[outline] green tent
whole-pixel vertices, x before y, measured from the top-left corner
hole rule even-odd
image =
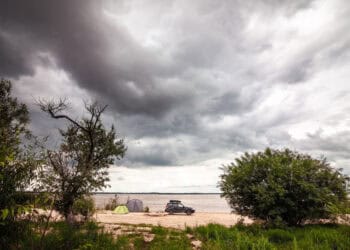
[[[113,213],[120,214],[127,214],[129,211],[127,207],[127,206],[124,205],[120,205],[118,206],[114,209]]]

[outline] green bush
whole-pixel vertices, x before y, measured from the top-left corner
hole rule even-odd
[[[282,151],[267,149],[263,152],[252,154],[246,153],[235,161],[236,162],[224,167],[224,173],[219,184],[222,192],[222,196],[226,198],[233,210],[243,215],[246,215],[265,220],[270,223],[281,226],[282,224],[294,225],[300,224],[309,219],[314,219],[329,218],[336,207],[347,200],[345,187],[346,177],[339,171],[330,167],[325,159],[314,159],[308,155],[302,154],[286,149]]]
[[[112,200],[111,198],[105,206],[105,210],[114,210],[119,204],[118,205],[118,200],[117,198],[113,198]]]
[[[95,213],[95,204],[93,198],[90,196],[86,196],[76,200],[73,205],[73,213],[75,214],[79,214],[83,216],[84,216],[85,220],[86,220]]]

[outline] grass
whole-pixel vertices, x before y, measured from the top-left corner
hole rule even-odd
[[[350,226],[340,225],[309,225],[304,227],[279,229],[266,229],[259,225],[245,226],[236,226],[228,228],[220,225],[212,224],[205,226],[201,226],[193,229],[193,234],[203,242],[203,249],[287,249],[350,249]]]
[[[309,225],[304,227],[290,228],[264,228],[260,225],[252,225],[248,226],[238,225],[229,228],[216,224],[210,224],[206,226],[188,227],[184,230],[171,229],[158,226],[143,225],[140,227],[146,227],[150,228],[149,234],[154,235],[154,239],[150,242],[146,242],[143,237],[143,231],[136,232],[136,229],[141,226],[129,225],[135,232],[128,235],[123,235],[116,238],[95,223],[89,222],[82,225],[70,226],[63,222],[56,222],[50,224],[50,229],[46,236],[41,241],[40,234],[33,231],[24,235],[22,240],[17,240],[17,245],[10,245],[5,249],[62,249],[66,250],[75,249],[87,250],[100,249],[135,249],[158,250],[167,249],[171,250],[186,249],[192,249],[191,240],[200,240],[202,243],[202,249],[216,249],[220,250],[231,249],[238,249],[242,250],[249,249],[255,250],[264,249],[322,249],[350,249],[350,226],[342,225]],[[194,239],[189,239],[189,234]]]

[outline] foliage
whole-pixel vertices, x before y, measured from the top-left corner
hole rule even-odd
[[[73,214],[79,214],[85,217],[83,218],[86,220],[95,213],[95,206],[94,199],[90,196],[84,196],[74,201],[73,208]]]
[[[129,230],[127,235],[120,235],[115,239],[112,234],[106,232],[102,227],[93,222],[87,222],[81,225],[77,224],[73,225],[61,221],[51,223],[43,239],[40,232],[31,222],[26,222],[23,226],[22,230],[18,235],[17,241],[11,245],[2,245],[3,249],[68,249],[169,249],[192,249],[190,241],[199,240],[203,243],[201,249],[233,250],[238,249],[281,249],[286,250],[303,249],[307,250],[312,249],[349,249],[350,241],[350,225],[309,225],[302,227],[292,227],[281,229],[268,228],[255,224],[247,226],[242,225],[229,227],[213,224],[180,230],[156,226],[138,225],[128,225]],[[144,240],[142,231],[136,232],[137,228],[151,227],[150,233],[154,235],[154,239],[150,243]]]
[[[0,138],[0,211],[2,211],[2,217],[5,218],[9,215],[13,215],[14,211],[13,209],[17,206],[16,197],[15,197],[18,189],[23,189],[30,180],[30,172],[27,165],[19,159],[22,155],[22,151],[20,147],[21,137],[22,136],[28,133],[26,127],[29,121],[28,111],[26,106],[18,102],[17,99],[11,96],[12,87],[11,82],[4,80],[0,80]]]
[[[222,196],[226,198],[233,209],[242,215],[246,215],[265,220],[270,223],[294,225],[300,224],[309,219],[329,218],[332,214],[330,207],[339,206],[339,204],[346,202],[347,198],[345,188],[346,177],[338,170],[331,168],[325,159],[320,160],[311,158],[309,155],[302,154],[286,149],[282,151],[267,149],[263,152],[259,152],[254,154],[245,153],[241,158],[236,159],[236,162],[224,167],[224,173],[219,184],[222,192]]]
[[[41,242],[41,236],[34,231],[32,231],[22,240],[20,244],[23,249],[48,249],[52,250],[67,249],[67,250],[72,249],[120,249],[126,245],[122,242],[120,243],[114,240],[110,234],[106,233],[96,224],[92,222],[88,222],[81,225],[77,225],[73,226],[64,222],[56,222],[50,224],[50,229],[45,236]]]
[[[65,101],[61,100],[58,103],[41,101],[39,104],[42,110],[46,112],[54,119],[65,119],[68,123],[66,130],[59,130],[63,139],[59,149],[55,151],[48,151],[47,155],[48,161],[45,169],[42,173],[42,178],[43,188],[48,191],[57,195],[56,205],[56,209],[64,215],[67,220],[72,219],[72,208],[75,200],[80,198],[94,191],[98,191],[107,186],[109,165],[113,163],[115,159],[120,159],[124,154],[126,150],[123,140],[117,140],[115,131],[113,125],[109,131],[104,126],[101,120],[101,116],[105,110],[106,106],[102,107],[95,103],[85,106],[88,116],[79,120],[75,120],[63,113],[68,107]]]
[[[35,176],[35,171],[41,162],[42,152],[38,146],[38,141],[32,136],[27,128],[29,121],[29,115],[26,105],[19,102],[16,98],[12,96],[12,85],[10,81],[2,80],[0,82],[0,247],[7,242],[16,243],[17,237],[26,231],[26,227],[22,222],[16,221],[16,218],[32,209],[30,198],[23,191],[30,186]]]

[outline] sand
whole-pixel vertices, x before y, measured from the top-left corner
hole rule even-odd
[[[175,214],[171,215],[165,214],[159,214],[159,217],[155,214],[150,215],[145,213],[114,214],[109,211],[100,211],[93,216],[99,222],[103,224],[136,224],[134,225],[140,224],[159,225],[165,227],[184,229],[187,225],[188,226],[192,227],[200,225],[205,225],[210,223],[214,223],[221,224],[226,226],[230,226],[235,224],[243,218],[245,224],[249,224],[252,223],[252,220],[246,217],[242,217],[236,214],[224,213],[219,213],[197,212],[189,216],[182,214]]]

